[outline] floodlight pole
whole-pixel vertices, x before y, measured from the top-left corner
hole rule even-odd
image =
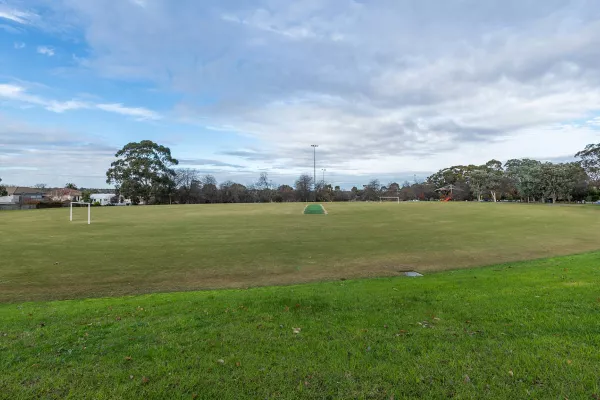
[[[314,170],[313,179],[313,189],[316,193],[316,147],[317,149],[318,145],[314,144],[310,146],[313,147],[314,152],[313,163]]]
[[[325,175],[326,169],[322,169],[323,174],[323,178],[322,180],[324,186],[325,184]]]

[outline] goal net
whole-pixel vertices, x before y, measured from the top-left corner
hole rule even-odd
[[[70,220],[72,223],[74,214],[73,209],[83,209],[87,208],[87,221],[88,225],[91,224],[91,203],[79,202],[71,202],[70,205]],[[84,213],[80,212],[75,212],[76,216],[80,216]]]
[[[394,202],[398,203],[400,202],[400,198],[398,197],[380,197],[380,202]]]

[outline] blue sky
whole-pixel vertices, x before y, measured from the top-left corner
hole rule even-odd
[[[250,184],[265,170],[276,183],[291,183],[301,173],[312,172],[312,143],[318,143],[318,169],[327,168],[327,180],[348,187],[376,178],[386,182],[424,176],[448,165],[521,157],[566,160],[588,143],[599,142],[600,110],[600,9],[595,1],[577,0],[516,1],[310,0],[295,2],[279,0],[178,0],[0,0],[0,177],[5,183],[62,185],[70,181],[82,186],[105,187],[104,174],[118,148],[131,141],[150,139],[169,146],[182,165],[213,174],[221,181],[231,179]]]

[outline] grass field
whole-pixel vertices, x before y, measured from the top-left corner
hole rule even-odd
[[[304,204],[257,204],[93,208],[91,225],[87,226],[83,209],[77,210],[74,223],[68,223],[68,209],[38,210],[0,213],[0,302],[112,296],[142,293],[296,283],[332,279],[399,275],[399,271],[414,269],[427,272],[578,253],[600,248],[600,210],[593,207],[504,204],[450,203],[337,203],[327,205],[327,217],[303,216]]]
[[[598,374],[600,337],[600,252],[576,256],[430,274],[422,278],[387,278],[250,289],[142,295],[133,297],[0,305],[0,398],[15,399],[47,398],[146,399],[336,398],[519,399],[597,399],[600,394],[600,379]],[[555,209],[560,214],[586,215],[587,210]],[[430,208],[431,212],[465,213],[466,208],[444,209]],[[108,213],[96,215],[100,221],[109,221]],[[532,216],[547,210],[531,208]],[[504,211],[518,213],[521,207]]]

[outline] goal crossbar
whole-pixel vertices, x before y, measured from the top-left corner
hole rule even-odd
[[[400,203],[400,197],[380,197],[380,202],[383,202],[385,200],[393,200],[397,202],[398,203]]]
[[[87,213],[88,225],[91,224],[91,203],[81,202],[71,202],[70,205],[70,220],[72,223],[73,219],[73,206],[74,204],[83,205],[87,205],[88,212]]]

